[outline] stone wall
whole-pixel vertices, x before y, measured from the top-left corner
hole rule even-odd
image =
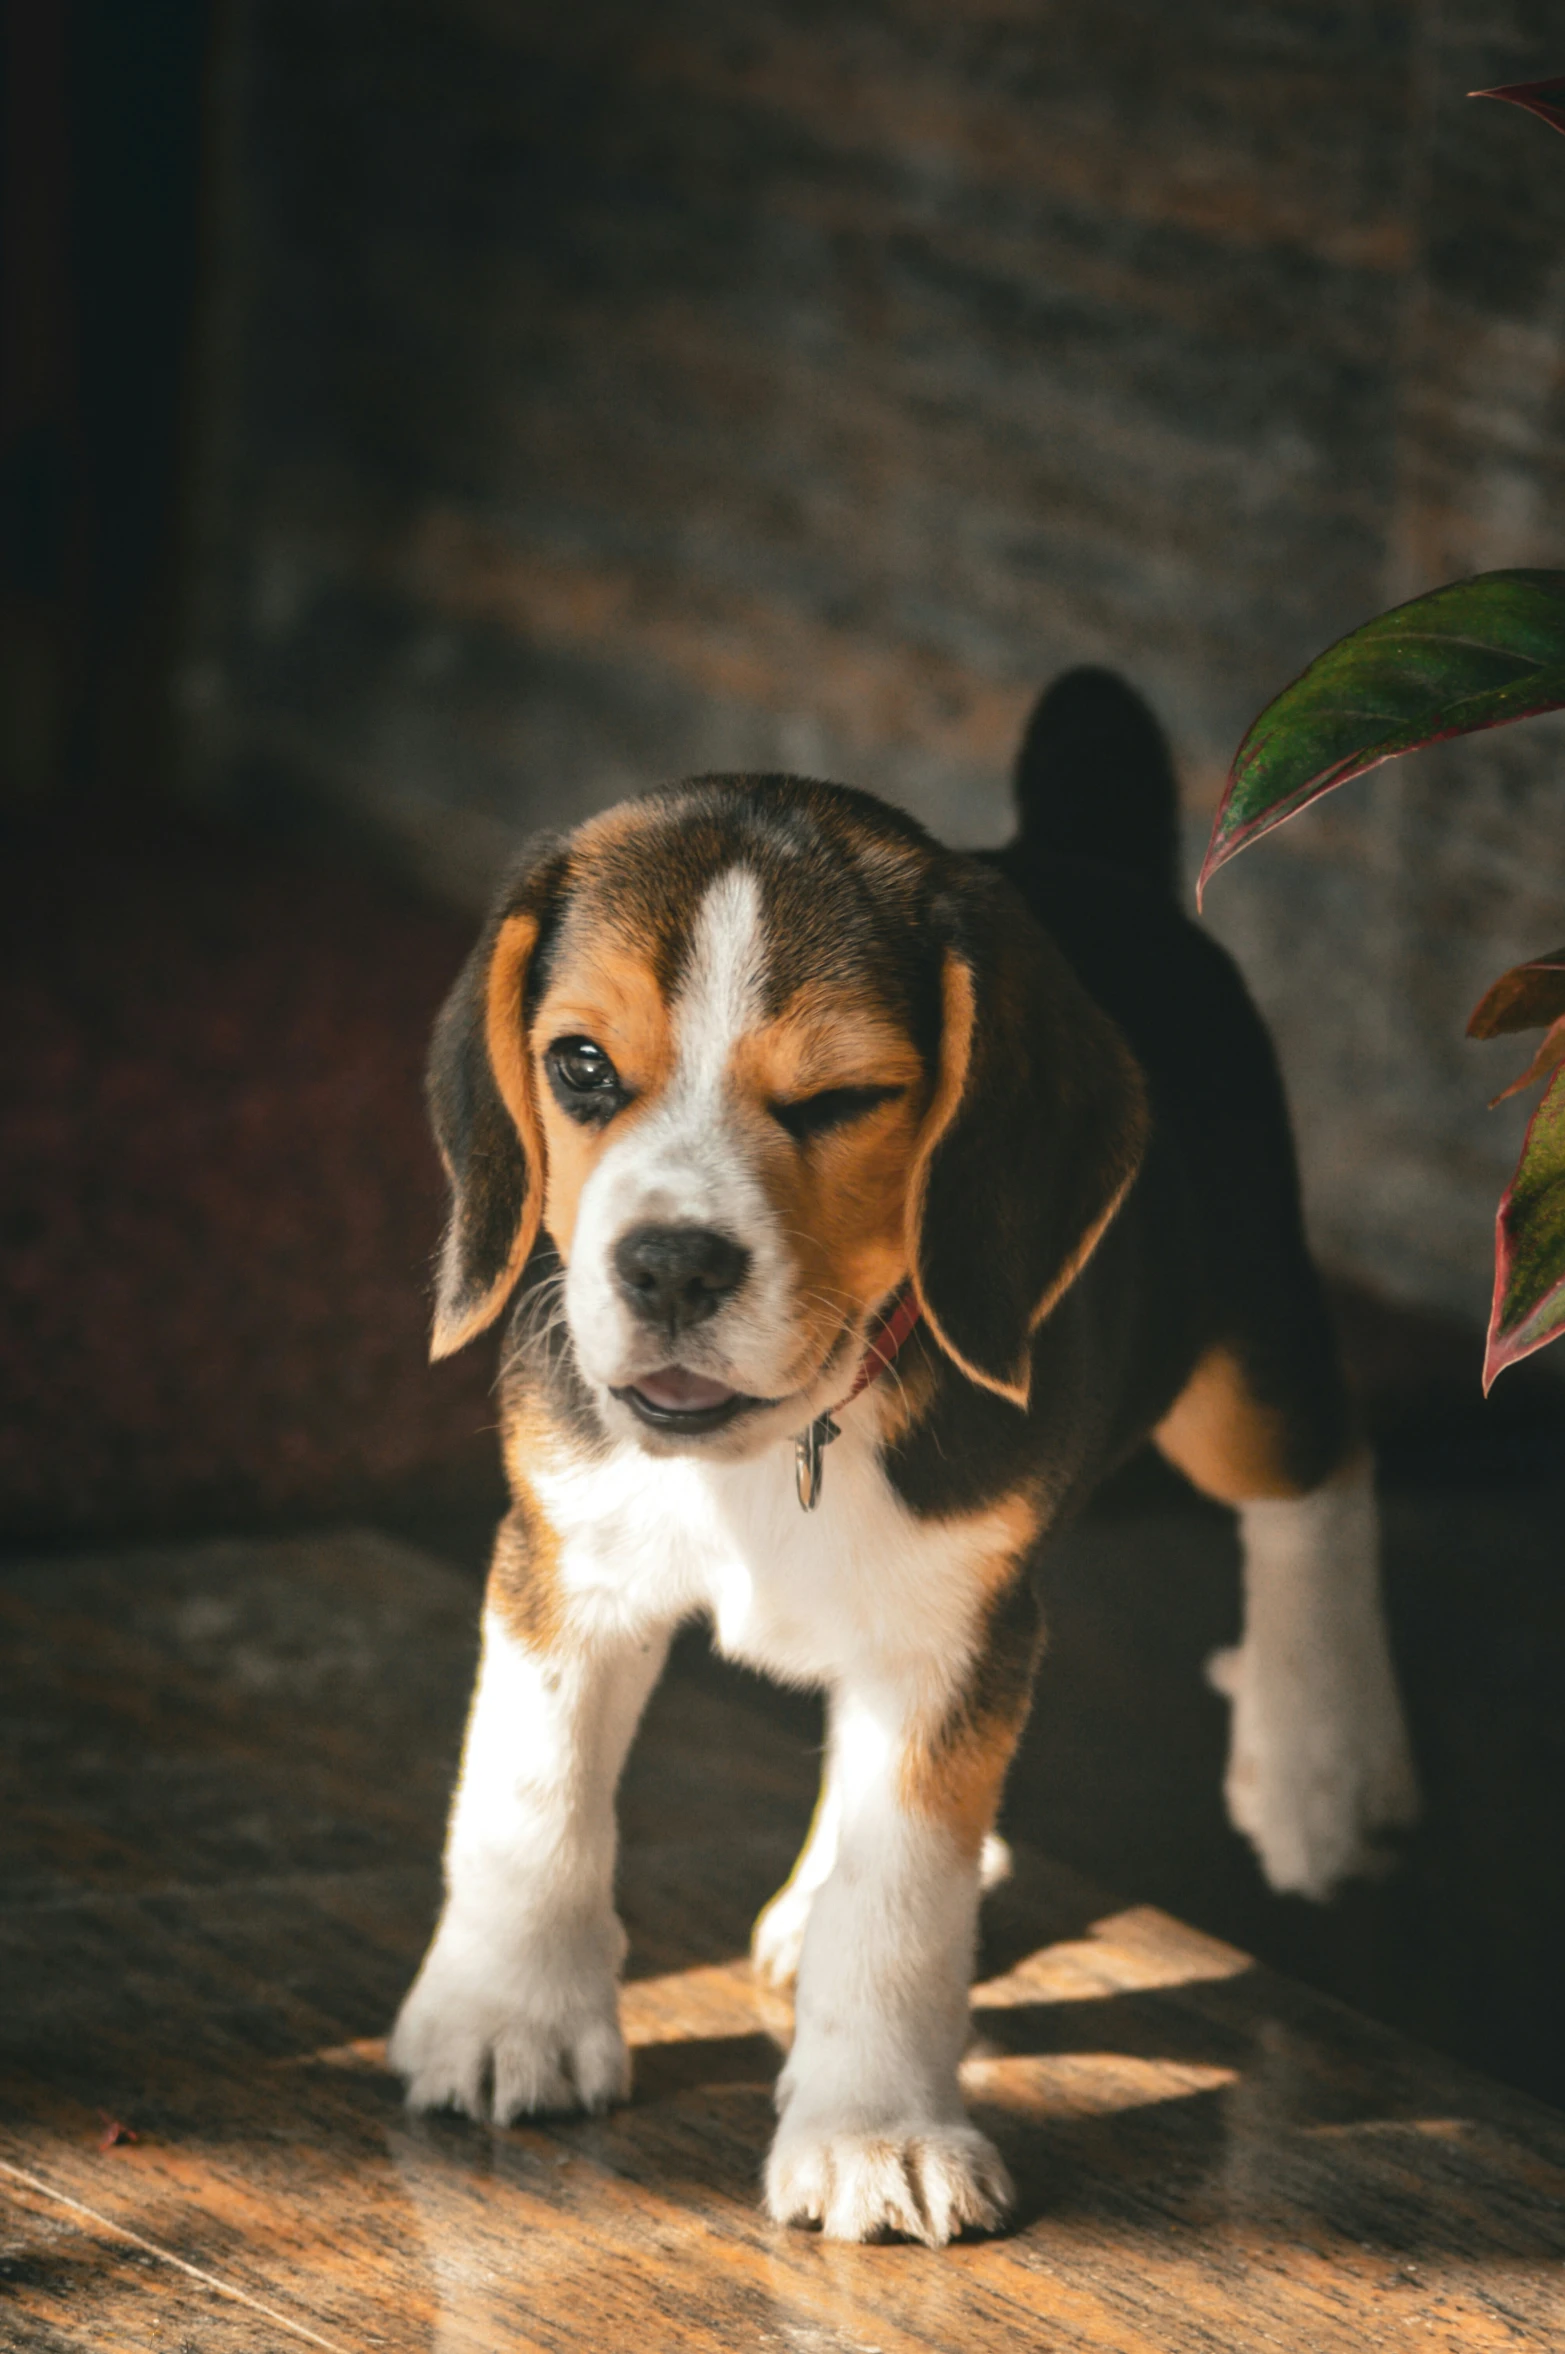
[[[1111,660],[1152,695],[1181,754],[1194,861],[1232,748],[1253,712],[1330,638],[1395,597],[1483,565],[1554,560],[1565,539],[1559,422],[1565,333],[1565,145],[1530,117],[1463,97],[1472,86],[1565,69],[1565,32],[1541,4],[1268,0],[806,0],[233,0],[219,86],[216,253],[187,655],[179,679],[193,789],[211,798],[322,797],[394,839],[445,891],[477,901],[514,841],[669,775],[710,767],[787,766],[874,786],[964,844],[1004,835],[1006,762],[1035,686],[1069,661]],[[1493,1205],[1518,1141],[1518,1114],[1483,1111],[1505,1051],[1463,1045],[1464,1014],[1494,970],[1565,931],[1565,807],[1551,722],[1385,770],[1251,854],[1215,884],[1209,908],[1275,1022],[1294,1089],[1314,1223],[1328,1255],[1393,1292],[1476,1313],[1486,1304]]]

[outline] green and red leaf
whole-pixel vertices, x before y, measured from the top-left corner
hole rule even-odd
[[[1235,756],[1198,885],[1198,902],[1211,875],[1239,850],[1348,779],[1421,745],[1565,707],[1565,572],[1517,569],[1484,574],[1437,589],[1364,624],[1321,654],[1254,722]]]
[[[1467,1035],[1480,1040],[1543,1026],[1565,1014],[1565,945],[1511,968],[1490,987],[1468,1020]]]
[[[1524,1091],[1553,1071],[1565,1060],[1565,1014],[1549,1029],[1527,1068],[1490,1100],[1489,1108],[1493,1109],[1511,1097]]]
[[[1469,97],[1494,99],[1513,104],[1532,112],[1557,130],[1565,132],[1565,78],[1554,78],[1514,85],[1499,86],[1468,92]]]
[[[1496,1275],[1483,1378],[1486,1394],[1500,1371],[1565,1333],[1565,1070],[1560,1070],[1534,1113],[1512,1181],[1500,1205],[1496,1229]]]
[[[1491,1100],[1490,1109],[1536,1083],[1565,1060],[1565,950],[1564,946],[1509,969],[1490,987],[1470,1017],[1466,1034],[1482,1040],[1548,1025],[1547,1033],[1526,1069]]]

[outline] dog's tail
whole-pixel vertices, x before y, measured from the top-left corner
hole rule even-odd
[[[1129,871],[1170,896],[1180,891],[1177,785],[1170,751],[1158,722],[1142,699],[1115,672],[1082,666],[1064,673],[1042,694],[1025,731],[1013,775],[1020,826],[1015,848],[1023,854],[1060,854],[1091,859]]]

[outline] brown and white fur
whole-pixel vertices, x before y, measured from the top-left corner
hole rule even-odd
[[[1075,674],[1042,704],[1022,760],[1020,841],[991,861],[953,855],[869,796],[788,778],[708,778],[650,795],[541,848],[508,886],[438,1025],[430,1097],[454,1198],[438,1283],[434,1353],[462,1346],[517,1297],[501,1374],[502,1430],[513,1504],[495,1545],[478,1681],[448,1836],[444,1914],[390,2044],[413,2101],[497,2119],[625,2098],[629,2064],[615,2014],[625,1940],[614,1910],[616,1778],[676,1626],[704,1616],[726,1655],[830,1695],[823,1803],[795,1874],[756,1926],[756,1967],[796,1983],[796,2027],[765,2184],[769,2212],[849,2240],[899,2232],[933,2243],[1001,2222],[1011,2193],[999,2155],[967,2121],[958,2089],[981,1872],[1041,1639],[1030,1573],[1042,1546],[1147,1433],[1204,1490],[1239,1508],[1245,1563],[1245,1635],[1212,1669],[1234,1706],[1227,1802],[1275,1886],[1323,1896],[1415,1802],[1381,1614],[1370,1463],[1353,1434],[1318,1285],[1303,1243],[1286,1117],[1267,1041],[1226,958],[1177,912],[1167,878],[1167,756],[1140,705],[1104,674]],[[794,1436],[847,1395],[878,1309],[910,1283],[922,1318],[893,1369],[842,1410],[817,1512],[795,1497]],[[1151,813],[1140,838],[1121,812],[1139,793]],[[1078,821],[1096,786],[1100,839]]]

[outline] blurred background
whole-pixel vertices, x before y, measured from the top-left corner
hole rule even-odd
[[[0,382],[0,824],[5,871],[0,1536],[13,1550],[369,1517],[478,1566],[499,1500],[487,1343],[430,1370],[423,1335],[441,1188],[418,1094],[424,1035],[497,872],[526,835],[693,769],[787,767],[873,787],[963,845],[1005,837],[1009,757],[1037,687],[1073,661],[1119,666],[1157,705],[1181,763],[1192,875],[1231,753],[1252,715],[1330,639],[1387,603],[1476,568],[1565,561],[1565,142],[1468,90],[1565,70],[1565,34],[1543,5],[1275,0],[752,0],[573,0],[6,0]],[[1565,1386],[1544,1356],[1478,1397],[1494,1215],[1527,1107],[1483,1108],[1520,1056],[1461,1035],[1487,980],[1565,933],[1565,788],[1558,721],[1426,753],[1354,786],[1221,875],[1208,906],[1273,1024],[1290,1081],[1313,1226],[1386,1470],[1395,1622],[1430,1787],[1430,1823],[1400,1875],[1322,1915],[1266,1897],[1216,1809],[1223,1720],[1198,1671],[1234,1611],[1226,1525],[1137,1466],[1056,1571],[1055,1647],[1012,1807],[1020,1830],[1136,1897],[1154,1897],[1553,2099],[1565,2098],[1558,2001],[1565,1613],[1558,1572]]]

